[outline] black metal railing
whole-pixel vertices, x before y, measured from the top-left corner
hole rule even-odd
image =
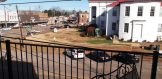
[[[162,77],[162,71],[158,71],[157,69],[161,61],[161,57],[159,53],[159,52],[156,51],[151,53],[143,52],[124,51],[112,50],[106,50],[90,48],[87,47],[73,46],[55,43],[54,45],[52,44],[34,44],[23,42],[25,43],[13,42],[12,42],[8,40],[4,41],[1,41],[0,46],[0,75],[1,79],[76,79],[109,79],[161,79]]]

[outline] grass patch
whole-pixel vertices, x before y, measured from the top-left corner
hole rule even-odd
[[[130,41],[118,41],[121,43],[133,43]]]
[[[104,43],[108,44],[112,44],[112,40],[100,39],[96,39],[94,40],[90,40],[86,41],[87,43],[94,44],[104,44]]]

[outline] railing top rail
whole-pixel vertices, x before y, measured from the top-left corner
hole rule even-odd
[[[52,45],[51,44],[57,45],[70,46],[80,47],[82,46],[70,45],[65,43],[55,42],[56,43],[51,42],[39,41],[34,40],[24,39],[12,37],[4,36],[0,36],[0,37],[12,39],[23,40],[25,43],[25,41],[28,42],[26,41],[32,42],[43,43]]]
[[[75,48],[78,49],[82,48],[81,49],[92,51],[92,50],[103,51],[107,52],[120,53],[118,52],[123,53],[127,53],[134,54],[138,54],[142,55],[140,54],[147,55],[153,55],[154,50],[153,52],[146,52],[142,51],[144,52],[140,51],[135,51],[127,50],[129,51],[121,50],[117,50],[103,49],[95,48],[85,47],[81,46],[83,47],[79,46],[75,47],[76,46],[70,46],[56,45],[51,45],[39,44],[35,44],[25,43],[13,42],[9,42],[12,44],[16,44],[20,45],[24,46],[22,45],[34,46],[47,47],[61,48],[71,49]],[[4,42],[4,41],[3,40],[3,42]]]

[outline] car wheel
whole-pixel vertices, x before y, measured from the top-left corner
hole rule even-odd
[[[75,58],[72,54],[72,59],[74,60],[78,58]]]
[[[68,55],[67,52],[64,52],[64,55]]]

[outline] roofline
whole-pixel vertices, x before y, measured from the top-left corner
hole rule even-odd
[[[103,1],[99,0],[92,0],[94,1],[88,0],[88,2],[116,2],[113,0],[110,1],[106,0],[101,0]],[[116,0],[116,1],[117,1],[118,0]]]
[[[162,1],[140,1],[128,0],[121,0],[117,1],[111,4],[107,5],[108,6],[115,6],[119,5],[123,3],[140,3],[153,2],[161,2],[161,7],[162,5]]]

